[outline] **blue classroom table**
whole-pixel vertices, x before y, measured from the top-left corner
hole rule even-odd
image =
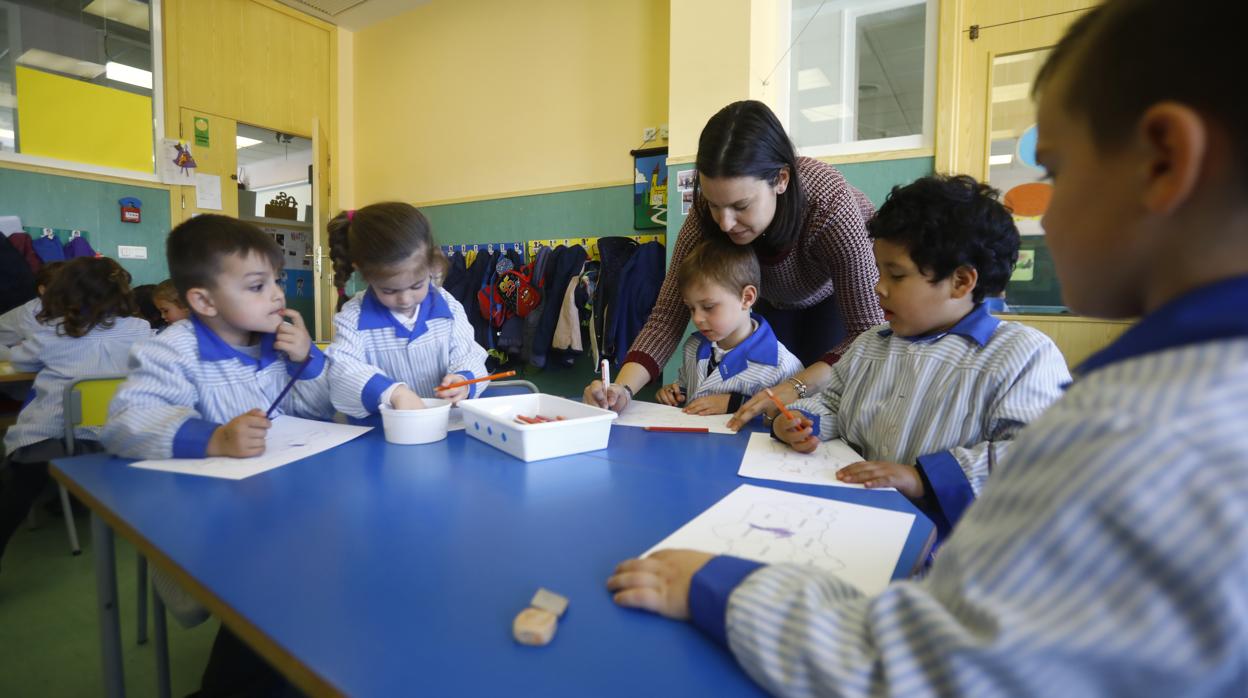
[[[152,563],[173,573],[207,608],[304,690],[316,695],[387,696],[412,694],[455,695],[639,696],[652,694],[737,696],[762,694],[729,654],[690,625],[614,606],[604,584],[616,564],[649,548],[740,485],[747,483],[917,514],[894,578],[907,577],[924,557],[935,530],[900,493],[742,479],[736,473],[748,435],[659,434],[614,426],[607,450],[526,464],[456,431],[440,443],[421,446],[387,445],[379,429],[322,454],[238,482],[125,467],[127,461],[102,454],[57,460],[52,475],[91,508],[107,694],[123,695],[112,529],[131,540]],[[511,622],[540,586],[571,599],[553,642],[545,648],[520,647],[511,637]]]

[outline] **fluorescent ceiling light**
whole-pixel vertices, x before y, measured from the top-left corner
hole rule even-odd
[[[236,135],[236,149],[242,149],[256,145],[262,142],[261,140],[239,135]]]
[[[1031,90],[1031,83],[1023,82],[992,87],[992,103],[1000,103],[1028,99],[1030,98]]]
[[[15,133],[13,130],[5,129],[0,129],[0,138],[11,140],[15,139]]]
[[[153,77],[150,71],[145,70],[124,64],[111,61],[106,64],[106,75],[107,79],[129,84],[148,89],[152,89],[153,83]]]
[[[827,77],[821,69],[815,68],[800,70],[798,74],[798,90],[801,91],[829,87],[830,83]]]
[[[94,0],[83,9],[84,12],[92,14],[132,26],[145,31],[150,30],[149,17],[149,5],[137,0]]]
[[[1008,154],[992,155],[989,158],[989,162],[990,166],[1007,165],[1011,164],[1014,158],[1013,154],[1006,153]]]
[[[87,79],[93,79],[105,72],[105,66],[88,61],[73,58],[59,54],[38,49],[28,49],[17,59],[19,64]]]
[[[802,114],[809,122],[821,122],[844,118],[850,115],[850,111],[842,104],[829,104],[800,110]]]

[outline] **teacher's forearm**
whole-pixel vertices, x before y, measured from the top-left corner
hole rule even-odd
[[[634,394],[638,392],[648,384],[652,378],[648,369],[639,363],[633,362],[629,362],[622,365],[616,377],[614,377],[613,382],[620,385],[626,385]]]

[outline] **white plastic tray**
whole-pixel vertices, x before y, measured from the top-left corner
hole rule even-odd
[[[563,398],[544,394],[529,394],[465,400],[461,402],[466,433],[511,455],[527,462],[604,449],[608,444],[612,422],[618,416],[614,412]],[[562,416],[564,420],[533,424],[523,424],[516,421],[517,414],[531,417],[539,415],[551,418]]]

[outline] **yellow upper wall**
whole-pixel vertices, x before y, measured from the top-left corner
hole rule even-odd
[[[643,128],[668,123],[668,46],[669,4],[667,0],[433,0],[428,4],[354,34],[354,119],[355,199],[357,206],[391,198],[419,203],[505,196],[511,194],[629,183],[632,165],[628,150],[640,147]]]
[[[698,138],[705,123],[719,109],[734,101],[749,98],[750,92],[751,0],[677,0],[671,7],[670,83],[671,87],[669,161],[689,161],[696,155]]]
[[[20,96],[20,135],[23,154],[41,156],[142,172],[151,172],[153,168],[152,101],[150,97],[19,66],[16,70],[17,92]]]

